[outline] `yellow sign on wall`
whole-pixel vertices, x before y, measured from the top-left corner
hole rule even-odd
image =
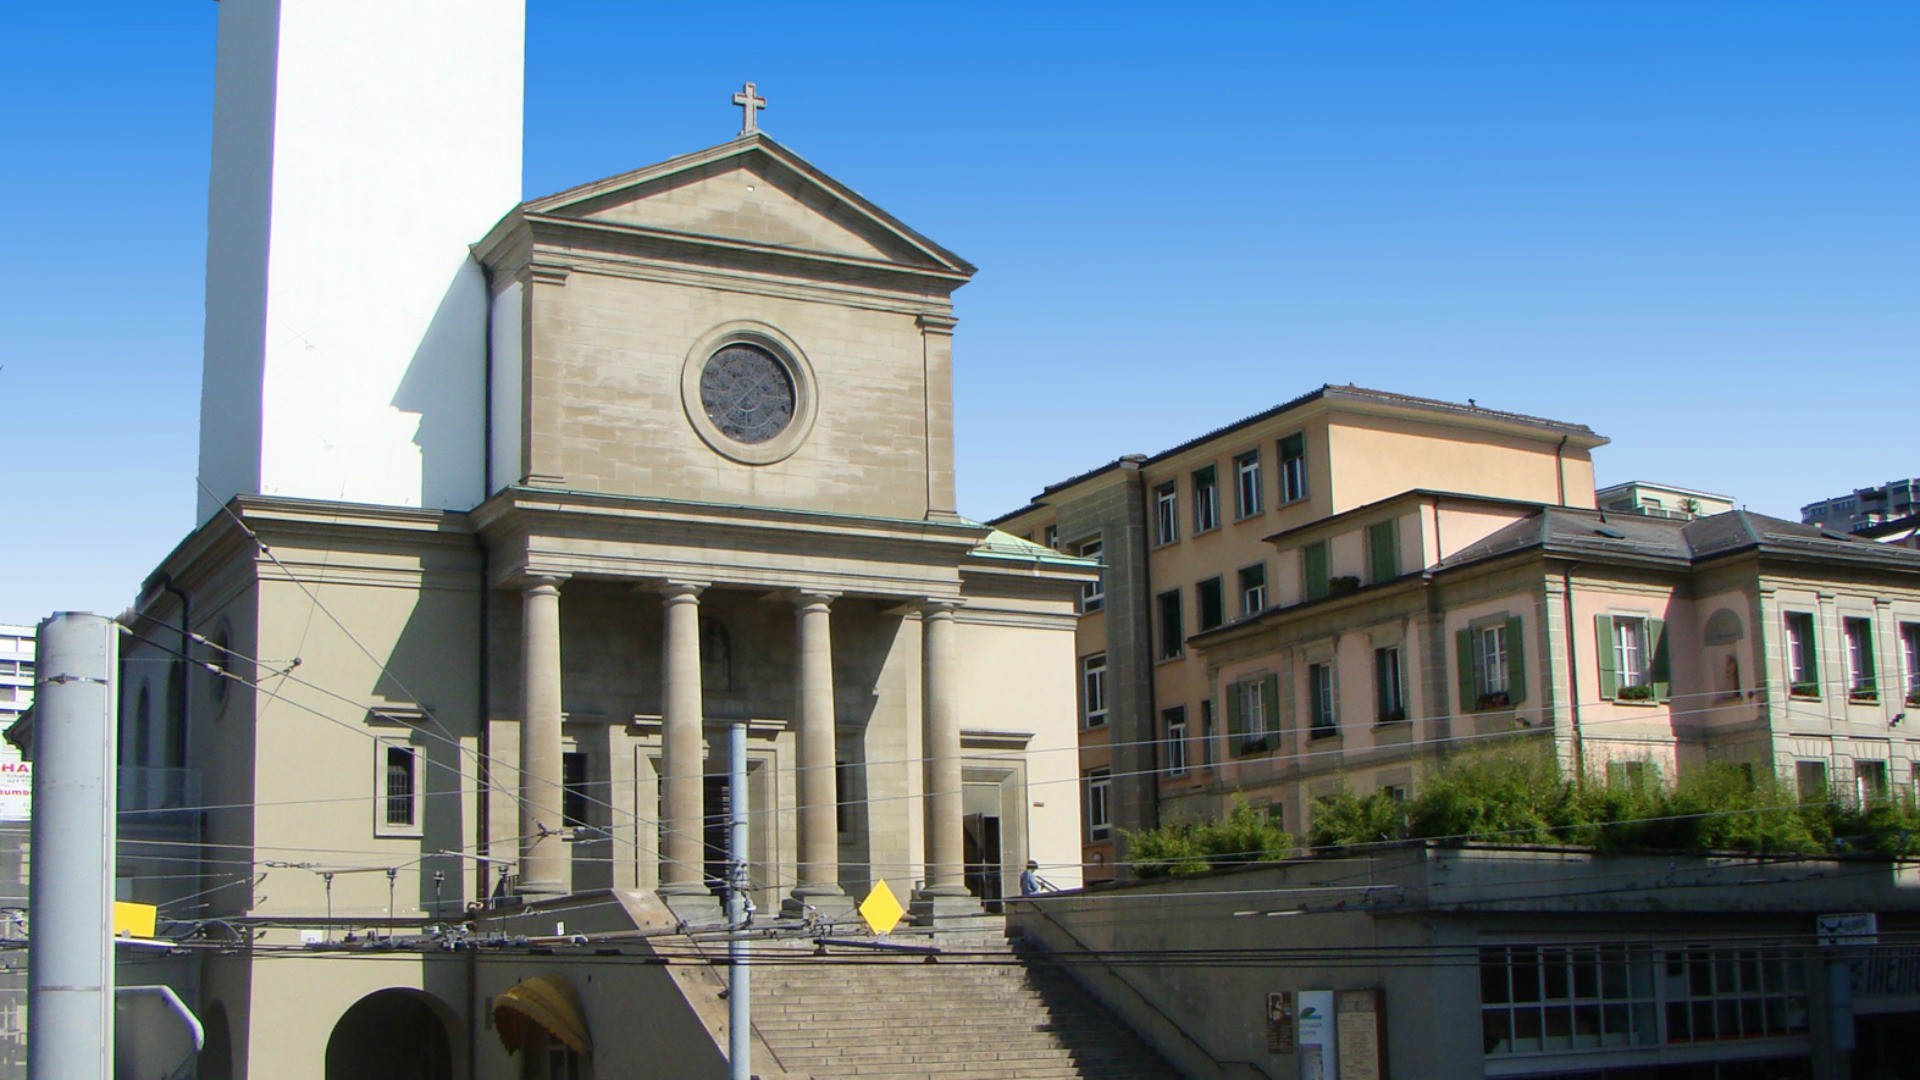
[[[155,933],[157,910],[155,905],[118,901],[114,901],[113,930],[115,936],[127,936],[139,938],[152,938]]]

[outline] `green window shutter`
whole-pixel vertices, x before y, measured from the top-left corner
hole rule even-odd
[[[1263,701],[1267,729],[1266,744],[1270,750],[1278,747],[1279,743],[1278,733],[1281,729],[1279,707],[1278,680],[1276,676],[1270,675],[1262,679],[1259,691]]]
[[[1619,689],[1618,664],[1615,648],[1613,618],[1608,615],[1597,615],[1595,619],[1599,679],[1601,697],[1610,700],[1616,697]]]
[[[1473,711],[1477,704],[1478,693],[1476,683],[1477,651],[1474,647],[1473,633],[1472,629],[1462,629],[1456,633],[1456,643],[1460,708],[1463,713]]]
[[[1327,597],[1329,589],[1328,549],[1325,541],[1320,541],[1303,548],[1304,588],[1306,600],[1315,600]]]
[[[1508,691],[1510,703],[1516,706],[1526,699],[1527,690],[1526,675],[1527,675],[1525,645],[1522,629],[1522,619],[1516,615],[1508,618],[1506,625],[1506,638],[1508,673]]]
[[[1245,729],[1242,705],[1242,684],[1234,683],[1227,687],[1225,697],[1229,743],[1232,753],[1237,755],[1244,752],[1245,736]]]
[[[1877,690],[1877,667],[1875,662],[1874,637],[1876,628],[1872,620],[1867,620],[1867,632],[1863,639],[1863,647],[1862,651],[1864,684],[1869,691]]]
[[[1371,559],[1371,580],[1376,583],[1390,580],[1399,574],[1396,530],[1394,522],[1389,521],[1369,527],[1368,534]]]
[[[1671,682],[1670,663],[1665,620],[1649,619],[1647,625],[1649,641],[1648,646],[1651,653],[1649,673],[1656,699],[1663,701],[1670,700]]]

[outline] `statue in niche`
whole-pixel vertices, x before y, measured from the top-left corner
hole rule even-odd
[[[704,617],[700,619],[700,647],[702,688],[706,692],[730,692],[734,689],[733,678],[733,658],[729,634],[724,626],[715,619]]]

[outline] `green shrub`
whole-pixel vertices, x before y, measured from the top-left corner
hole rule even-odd
[[[1314,848],[1340,848],[1361,846],[1403,839],[1406,834],[1406,805],[1378,790],[1362,797],[1343,784],[1334,795],[1316,802],[1307,843]]]
[[[1278,861],[1292,856],[1299,846],[1295,838],[1269,819],[1265,812],[1253,809],[1243,797],[1237,794],[1225,820],[1201,823],[1173,822],[1140,832],[1123,831],[1134,873],[1145,879],[1189,874],[1226,866]]]

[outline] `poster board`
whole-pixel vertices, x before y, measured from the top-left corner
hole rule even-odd
[[[1383,994],[1378,988],[1339,991],[1335,995],[1335,1038],[1337,1045],[1337,1080],[1387,1080],[1382,1015]]]

